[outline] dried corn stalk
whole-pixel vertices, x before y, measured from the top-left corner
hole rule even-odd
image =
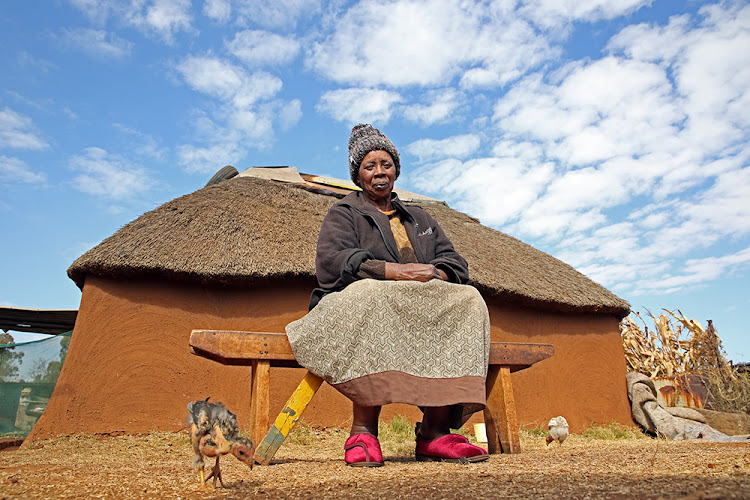
[[[632,314],[643,323],[643,330],[630,315],[621,322],[620,327],[628,369],[646,374],[652,377],[667,377],[690,371],[687,367],[692,366],[693,352],[690,340],[681,340],[682,325],[673,325],[666,313],[657,317],[648,312],[654,323],[654,329],[650,330],[638,312]]]
[[[725,357],[717,332],[710,319],[705,330],[698,321],[686,318],[681,311],[674,312],[664,309],[667,314],[661,314],[657,317],[647,311],[654,324],[654,329],[650,331],[638,312],[632,313],[643,325],[642,329],[630,315],[620,323],[620,327],[628,370],[646,374],[651,377],[667,377],[687,373],[695,373],[705,376],[709,382],[709,392],[715,409],[725,411],[750,411],[750,375],[736,373]],[[683,332],[691,336],[682,340]],[[674,324],[669,315],[676,320]]]

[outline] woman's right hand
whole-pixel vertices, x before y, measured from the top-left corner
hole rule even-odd
[[[432,264],[426,264],[416,263],[402,264],[386,262],[385,277],[388,280],[404,280],[426,282],[433,279],[448,280],[447,274]]]

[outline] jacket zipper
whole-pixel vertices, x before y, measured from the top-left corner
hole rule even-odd
[[[393,203],[400,209],[402,213],[406,213],[414,222],[414,230],[415,238],[413,246],[416,254],[420,263],[427,263],[427,262],[421,250],[418,239],[419,231],[419,225],[415,218],[405,209],[401,203]]]
[[[390,246],[381,227],[378,222],[373,216],[362,211],[350,204],[349,205],[351,208],[364,217],[372,220],[378,229],[380,233],[384,243],[390,254],[395,258],[398,263],[401,263],[400,255],[394,252]]]

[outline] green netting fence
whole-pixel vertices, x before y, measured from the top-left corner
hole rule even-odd
[[[24,437],[30,432],[49,401],[67,353],[72,331],[70,331],[39,340],[22,343],[0,343],[0,437],[17,436]],[[8,334],[1,336],[8,340]]]

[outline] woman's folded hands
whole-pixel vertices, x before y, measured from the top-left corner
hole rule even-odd
[[[444,271],[431,264],[412,263],[406,264],[402,264],[387,262],[385,268],[385,278],[388,280],[403,280],[427,282],[433,279],[438,279],[448,281],[448,276]]]

